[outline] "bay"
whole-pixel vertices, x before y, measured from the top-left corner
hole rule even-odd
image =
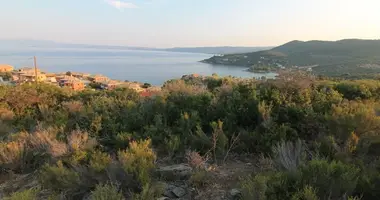
[[[276,74],[272,73],[264,74],[257,74],[245,71],[245,67],[232,66],[212,65],[199,62],[199,61],[213,56],[208,54],[185,53],[162,51],[132,50],[99,49],[89,48],[64,48],[30,47],[24,48],[10,47],[4,48],[0,47],[0,63],[13,65],[15,68],[19,68],[29,66],[33,66],[33,56],[37,56],[38,66],[42,71],[55,73],[71,71],[74,72],[83,72],[93,74],[101,74],[109,77],[113,79],[122,80],[145,82],[155,85],[161,85],[166,81],[171,79],[180,78],[186,74],[212,75],[214,72],[220,76],[232,76],[246,78],[259,78],[263,76],[273,78]]]

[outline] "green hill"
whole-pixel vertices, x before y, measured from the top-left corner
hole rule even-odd
[[[347,74],[352,75],[358,75],[372,73],[380,73],[380,40],[371,40],[347,39],[346,40],[332,41],[309,41],[305,42],[301,41],[293,41],[269,50],[250,53],[238,54],[232,54],[221,56],[215,56],[209,59],[203,61],[205,63],[244,66],[249,67],[253,65],[263,65],[276,66],[288,68],[292,67],[307,68],[312,67],[315,73],[324,75],[339,76]]]

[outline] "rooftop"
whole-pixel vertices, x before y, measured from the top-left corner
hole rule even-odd
[[[5,64],[0,64],[0,68],[12,69],[13,71],[14,67],[13,66]]]

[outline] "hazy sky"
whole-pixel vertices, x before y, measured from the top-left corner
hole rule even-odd
[[[0,0],[0,11],[1,39],[37,39],[52,40],[60,42],[158,47],[189,46],[218,46],[222,45],[243,46],[267,46],[278,45],[293,40],[334,40],[350,38],[380,39],[380,0]]]

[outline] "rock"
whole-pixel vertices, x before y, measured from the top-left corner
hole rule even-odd
[[[172,192],[172,190],[176,188],[176,186],[169,184],[165,184],[164,191],[163,195],[166,197],[172,198],[176,198],[176,197]]]
[[[234,200],[240,199],[241,194],[240,190],[236,189],[231,189],[229,192],[229,199]]]
[[[167,197],[161,197],[156,200],[171,200]]]
[[[185,164],[180,164],[178,165],[174,165],[161,167],[156,170],[156,171],[159,175],[159,176],[165,180],[184,180],[189,179],[192,173],[192,168],[189,166]]]
[[[177,187],[173,189],[172,192],[176,197],[180,198],[186,195],[186,190],[180,187]]]

